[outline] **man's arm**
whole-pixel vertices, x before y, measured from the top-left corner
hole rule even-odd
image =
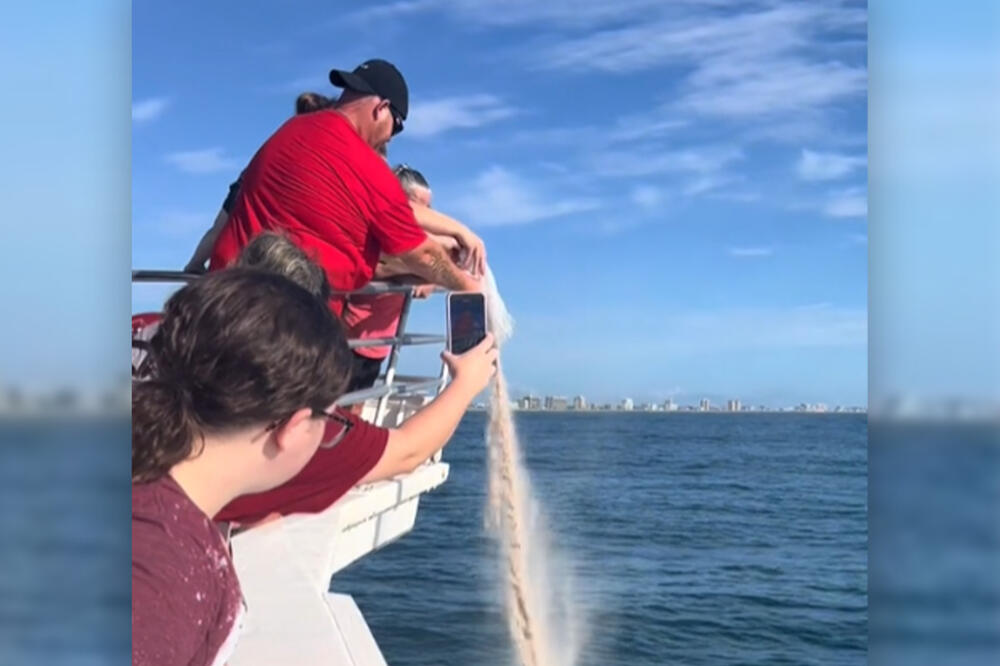
[[[375,271],[373,279],[382,280],[411,275],[410,270],[406,264],[397,256],[388,255],[382,254]],[[441,245],[447,252],[451,253],[459,247],[457,241],[453,238],[449,236],[441,236],[433,234],[429,234],[430,238]]]
[[[212,226],[204,235],[196,248],[194,253],[184,269],[187,272],[192,272],[199,273],[204,271],[205,263],[210,257],[213,248],[218,237],[228,220],[229,214],[224,210],[220,210]]]
[[[428,282],[456,291],[482,291],[480,282],[461,269],[452,261],[443,247],[432,239],[428,238],[412,250],[395,256],[402,264],[406,272],[419,276]]]
[[[388,255],[382,255],[376,268],[372,279],[381,280],[391,279],[400,276],[405,276],[409,274],[409,269],[399,257]]]
[[[469,254],[468,266],[475,274],[480,275],[485,271],[486,257],[485,243],[465,225],[451,217],[411,200],[410,206],[420,227],[432,234],[454,238]]]
[[[445,446],[454,433],[470,404],[477,394],[485,388],[496,369],[497,351],[491,334],[477,346],[459,357],[448,354],[442,356],[452,372],[453,380],[435,400],[408,419],[398,428],[390,430],[385,450],[375,467],[363,478],[362,483],[389,479],[397,475],[411,472]]]

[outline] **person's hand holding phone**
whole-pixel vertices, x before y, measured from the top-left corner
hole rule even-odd
[[[452,377],[452,382],[467,387],[472,395],[477,394],[487,387],[490,380],[497,371],[497,363],[499,351],[495,345],[495,340],[493,334],[487,334],[485,338],[477,345],[463,354],[456,355],[446,351],[441,354],[442,359],[447,366]]]

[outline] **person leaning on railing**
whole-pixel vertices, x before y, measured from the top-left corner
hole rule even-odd
[[[461,356],[442,355],[453,379],[440,395],[398,427],[390,429],[374,426],[344,408],[333,409],[319,448],[303,469],[284,484],[268,491],[237,498],[214,516],[216,520],[248,525],[275,514],[312,513],[323,511],[358,484],[389,479],[412,471],[435,454],[447,444],[475,396],[485,388],[496,369],[497,351],[491,336],[480,345]],[[275,273],[291,279],[322,300],[329,290],[323,271],[294,244],[277,234],[268,233],[258,236],[240,255],[236,265]],[[160,316],[156,313],[144,313],[133,316],[133,379],[138,382],[149,376],[153,366],[148,365],[146,348],[156,333]]]
[[[231,214],[214,245],[210,261],[210,271],[227,267],[252,238],[262,231],[282,231],[320,264],[336,293],[353,292],[372,280],[381,254],[395,256],[422,280],[454,290],[480,291],[480,282],[450,260],[446,251],[427,236],[400,185],[378,151],[402,130],[408,109],[408,88],[399,70],[384,60],[368,60],[352,72],[332,70],[329,80],[344,91],[331,107],[290,118],[261,146],[245,170]],[[462,235],[473,262],[484,255],[482,241],[469,232]],[[451,219],[423,209],[419,213],[431,227]],[[329,303],[336,314],[342,314],[343,296],[337,296]]]
[[[381,294],[354,294],[348,298],[342,317],[350,338],[362,340],[392,338],[397,334],[405,296],[398,293]],[[378,379],[382,363],[392,350],[389,346],[361,347],[352,350],[355,363],[349,392],[371,388]],[[427,210],[431,209],[432,193],[426,178],[418,171],[407,165],[397,165],[393,170],[411,203]],[[434,290],[434,285],[420,284],[409,272],[404,263],[391,256],[382,256],[375,272],[375,279],[416,282],[413,291],[413,298],[426,298]],[[462,246],[458,239],[461,228],[445,235],[429,234],[431,239],[439,243],[458,264],[460,259],[458,255]]]

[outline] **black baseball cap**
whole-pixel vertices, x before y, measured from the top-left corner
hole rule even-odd
[[[337,87],[368,94],[373,94],[388,100],[392,109],[402,120],[406,119],[408,111],[408,88],[402,75],[396,67],[387,61],[379,59],[372,59],[361,64],[351,72],[335,69],[330,71],[329,78],[332,84]]]

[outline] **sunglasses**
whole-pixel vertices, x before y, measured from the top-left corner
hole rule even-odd
[[[313,410],[313,418],[323,418],[331,422],[324,433],[322,442],[320,443],[319,448],[332,448],[341,442],[354,425],[352,421],[336,413],[327,412],[322,410]],[[281,420],[270,424],[266,429],[268,432],[277,428],[285,421]]]
[[[404,127],[403,118],[397,111],[389,100],[383,99],[388,105],[389,110],[393,120],[393,127],[392,136],[396,135],[402,131]]]

